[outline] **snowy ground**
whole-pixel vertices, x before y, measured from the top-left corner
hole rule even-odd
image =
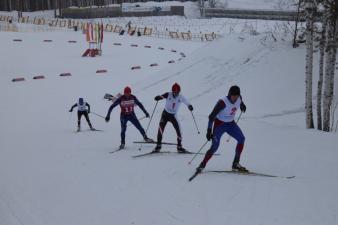
[[[305,129],[304,103],[304,47],[293,49],[288,41],[274,42],[269,34],[254,35],[233,33],[211,43],[187,42],[141,37],[122,37],[112,34],[106,35],[103,56],[96,58],[80,58],[87,45],[82,34],[73,32],[35,33],[1,33],[0,82],[1,109],[0,113],[0,225],[91,225],[126,224],[145,225],[149,224],[246,225],[276,225],[293,224],[297,225],[338,224],[338,194],[337,133],[330,134]],[[190,167],[187,163],[192,157],[188,155],[166,155],[135,159],[130,156],[140,153],[132,141],[142,139],[134,127],[127,127],[127,150],[114,154],[108,154],[119,145],[119,109],[113,111],[109,125],[100,117],[90,114],[93,125],[105,132],[89,132],[75,133],[76,117],[67,111],[81,95],[91,104],[93,112],[105,115],[110,103],[102,99],[104,93],[117,93],[122,91],[124,86],[129,85],[150,113],[155,104],[153,97],[169,90],[174,82],[180,82],[183,93],[193,104],[201,135],[197,134],[191,115],[185,107],[181,108],[178,117],[181,123],[185,147],[195,152],[204,142],[208,115],[217,100],[226,94],[229,87],[234,84],[241,86],[248,109],[239,124],[246,136],[246,144],[241,162],[253,171],[284,176],[297,176],[289,181],[285,179],[213,174],[202,174],[189,184],[187,180],[203,157],[198,157]],[[225,135],[218,153],[208,164],[207,169],[229,169],[233,158],[235,142],[227,143]],[[150,137],[155,137],[163,103],[158,106],[148,133]],[[175,136],[173,128],[168,124],[164,141],[175,141]],[[12,83],[12,77],[26,77],[24,82]],[[61,78],[58,74],[70,71],[73,76]],[[99,75],[94,72],[98,69],[107,69],[108,73]],[[32,80],[35,75],[45,75],[45,80]],[[133,65],[140,65],[142,70],[130,70]],[[181,51],[188,57],[179,61]],[[151,151],[149,147],[143,146],[142,152]],[[144,116],[140,110],[136,108],[138,117]],[[159,67],[148,67],[152,63],[158,63]],[[148,120],[142,120],[143,127],[147,125]],[[168,60],[175,60],[175,64],[168,64]],[[68,40],[78,40],[71,45]],[[12,42],[20,38],[23,42]],[[53,42],[42,42],[50,38]],[[167,146],[165,150],[176,150]],[[122,43],[118,47],[112,43]],[[88,127],[83,121],[84,130]],[[150,50],[144,45],[151,45]]]

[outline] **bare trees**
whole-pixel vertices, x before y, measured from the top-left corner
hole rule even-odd
[[[3,0],[1,1],[0,2],[0,10],[9,11],[15,10],[20,11],[29,11],[42,10],[53,9],[53,2],[56,0]]]
[[[65,7],[73,6],[84,7],[94,5],[99,5],[97,6],[112,4],[117,2],[117,0],[0,0],[0,10],[3,11],[10,11],[14,10],[23,11],[28,11],[47,10],[51,10],[56,8],[60,6]]]
[[[307,51],[306,58],[306,70],[305,74],[306,80],[306,99],[305,103],[306,113],[306,128],[313,128],[312,107],[312,79],[313,47],[314,38],[313,40],[314,27],[313,25],[314,21],[313,14],[316,2],[316,7],[321,9],[322,16],[321,21],[321,29],[319,41],[319,78],[317,88],[317,129],[329,132],[333,130],[335,125],[334,116],[336,105],[334,102],[334,86],[335,66],[338,42],[338,26],[337,22],[338,18],[338,4],[337,0],[306,0],[307,21],[306,46]]]

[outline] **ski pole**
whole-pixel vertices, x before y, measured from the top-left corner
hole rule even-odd
[[[200,133],[200,132],[196,121],[194,115],[192,111],[191,110],[191,114],[193,118],[196,128],[198,132],[199,135]]]
[[[196,152],[192,159],[188,162],[188,164],[192,164],[191,163],[197,156],[205,146],[208,142],[208,139],[202,146],[199,150],[200,151]]]
[[[243,112],[241,112],[236,122],[236,125],[238,123],[241,117],[242,113]],[[229,135],[227,140],[225,141],[228,142],[229,142],[231,138],[231,136]]]
[[[68,124],[69,123],[72,117],[72,110],[71,112],[68,120]]]
[[[145,133],[146,135],[149,128],[151,122],[155,111],[158,103],[158,102],[157,100],[153,110],[148,124],[146,129]],[[138,150],[141,150],[142,149],[142,145],[141,143]]]
[[[68,121],[69,124],[72,118],[72,112],[71,110],[70,115]]]
[[[105,119],[105,117],[98,114],[94,112],[90,112],[93,114],[97,116]]]
[[[155,111],[158,103],[158,101],[156,101],[156,103],[151,115],[149,122],[146,129],[145,133],[147,133],[148,129],[149,129],[150,125],[151,122]]]

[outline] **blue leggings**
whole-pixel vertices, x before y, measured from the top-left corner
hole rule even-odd
[[[211,148],[207,151],[203,160],[200,165],[201,168],[205,168],[206,165],[213,155],[218,149],[222,135],[226,132],[227,133],[235,139],[237,140],[236,152],[233,163],[239,163],[241,154],[244,146],[245,138],[241,130],[235,122],[233,120],[233,122],[214,125],[213,136]]]
[[[127,127],[127,122],[129,121],[139,130],[143,137],[146,135],[145,132],[145,131],[141,125],[135,114],[133,113],[134,114],[126,115],[121,114],[120,118],[121,126],[121,143],[125,143],[125,135]]]
[[[245,140],[245,138],[241,130],[238,125],[234,122],[229,122],[231,123],[224,123],[215,127],[214,128],[213,134],[212,145],[210,150],[214,153],[216,152],[219,147],[221,138],[222,136],[225,132],[227,133],[232,137],[237,140],[239,146],[237,146],[236,151],[242,151]]]

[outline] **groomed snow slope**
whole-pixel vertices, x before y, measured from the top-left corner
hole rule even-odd
[[[336,135],[304,129],[304,49],[291,49],[289,43],[266,41],[262,43],[263,35],[258,36],[232,35],[208,44],[141,38],[123,38],[113,35],[106,37],[103,56],[98,58],[80,58],[86,46],[82,36],[75,33],[42,33],[38,34],[0,33],[2,54],[0,58],[1,66],[0,89],[1,102],[0,115],[0,225],[84,225],[133,224],[137,225],[158,224],[234,225],[337,224],[338,200],[337,191],[338,187],[337,140]],[[155,105],[153,97],[169,90],[174,82],[180,82],[183,93],[195,107],[194,111],[201,133],[197,134],[190,112],[183,105],[178,116],[182,128],[185,148],[195,151],[204,143],[207,117],[217,100],[226,94],[228,87],[237,83],[242,89],[242,95],[249,109],[239,124],[246,136],[246,143],[241,162],[253,171],[285,176],[296,175],[292,180],[220,174],[202,174],[189,184],[187,180],[203,157],[198,157],[190,167],[187,162],[191,159],[190,155],[166,155],[135,159],[130,157],[139,153],[137,145],[133,145],[132,141],[142,139],[134,127],[127,127],[127,150],[113,154],[108,154],[119,145],[119,109],[113,111],[109,125],[91,113],[90,117],[95,127],[106,132],[89,132],[74,133],[76,118],[67,111],[79,96],[84,97],[91,105],[93,112],[104,115],[111,104],[101,99],[104,93],[116,93],[122,91],[125,85],[131,85],[133,91],[144,104],[150,113]],[[226,143],[224,136],[219,152],[208,164],[207,169],[229,169],[233,158],[235,142]],[[163,103],[159,103],[148,133],[150,137],[155,137]],[[164,141],[175,141],[174,129],[168,124]],[[180,62],[168,64],[168,60],[180,58],[179,52],[183,52],[188,56]],[[20,83],[12,83],[11,78],[23,75],[27,80]],[[74,76],[66,78],[57,77],[61,72],[71,72]],[[32,75],[46,75],[46,80],[32,80]],[[109,73],[100,75],[95,74],[96,69],[107,69]],[[131,65],[141,64],[142,70],[130,70]],[[13,43],[12,38],[23,38],[23,43]],[[150,68],[149,63],[158,62],[160,67]],[[73,45],[66,42],[71,38],[79,41]],[[43,43],[43,39],[53,39],[53,43]],[[143,146],[142,152],[151,151],[149,147]],[[112,42],[120,42],[123,46],[113,46]],[[136,108],[138,117],[144,116],[140,110]],[[132,43],[141,46],[137,48],[129,47]],[[142,48],[145,45],[153,45],[151,49]],[[157,50],[158,46],[165,47],[165,51]],[[145,128],[149,120],[142,120]],[[176,150],[166,146],[165,150]],[[83,120],[84,130],[88,127]]]

